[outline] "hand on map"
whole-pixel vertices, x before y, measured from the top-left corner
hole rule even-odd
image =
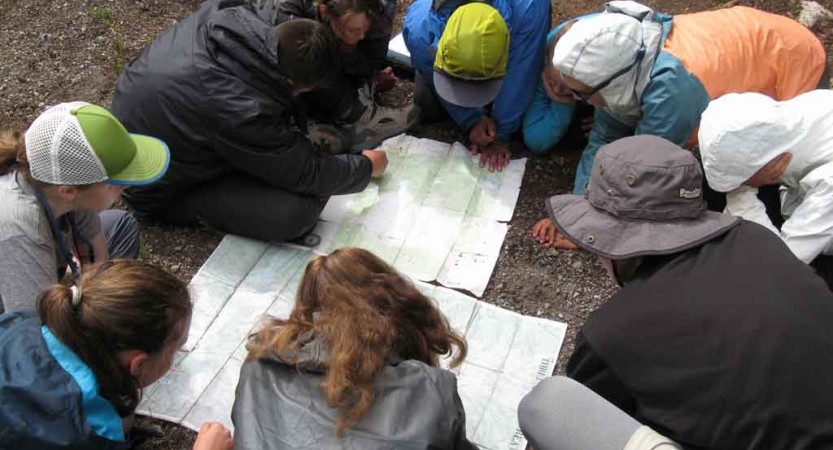
[[[486,147],[480,147],[480,167],[487,167],[490,172],[498,171],[499,172],[504,170],[511,160],[511,153],[509,150],[508,143],[498,141]],[[472,155],[476,155],[476,151],[472,149]]]
[[[381,177],[384,173],[386,169],[388,164],[388,160],[385,151],[381,150],[364,150],[361,154],[369,159],[372,165],[372,177],[375,178]]]
[[[772,160],[752,175],[744,184],[751,187],[757,188],[762,186],[776,184],[780,182],[780,180],[790,163],[792,158],[792,153],[785,152],[772,159]]]
[[[233,450],[234,446],[234,442],[229,430],[221,424],[217,422],[206,422],[200,428],[199,433],[193,446],[193,450]]]
[[[546,248],[572,249],[570,250],[578,249],[579,247],[571,241],[559,233],[549,217],[538,221],[533,227],[531,237],[539,242]]]

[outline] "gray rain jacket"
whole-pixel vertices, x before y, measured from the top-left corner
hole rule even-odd
[[[273,356],[245,363],[242,369],[232,413],[235,430],[235,446],[236,450],[303,449],[330,450],[477,450],[476,446],[468,441],[465,434],[465,413],[457,391],[456,376],[448,371],[413,360],[390,363],[376,379],[377,394],[375,403],[356,425],[346,431],[342,438],[336,440],[335,431],[341,412],[329,406],[320,388],[326,377],[324,370],[330,358],[325,347],[318,341],[313,340],[302,347],[297,368]]]
[[[171,200],[194,187],[234,173],[242,173],[289,192],[320,197],[357,192],[365,188],[371,177],[371,162],[362,155],[326,155],[315,152],[305,134],[306,124],[294,99],[288,81],[281,75],[277,52],[278,41],[271,25],[259,17],[253,6],[242,0],[208,0],[196,12],[164,31],[119,77],[111,109],[129,131],[154,136],[165,141],[171,149],[171,164],[165,176],[154,184],[130,189],[126,196],[131,206],[144,213],[152,213],[165,209]]]

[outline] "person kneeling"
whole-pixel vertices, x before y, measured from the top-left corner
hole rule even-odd
[[[345,248],[309,262],[299,288],[295,306],[288,320],[273,320],[252,338],[248,360],[242,368],[232,414],[238,449],[257,450],[274,447],[273,442],[280,442],[286,449],[307,447],[363,449],[378,448],[442,449],[477,449],[466,438],[465,413],[458,394],[455,374],[439,368],[441,356],[451,356],[450,367],[462,364],[467,348],[464,339],[451,328],[439,309],[407,280],[371,252],[355,248]]]

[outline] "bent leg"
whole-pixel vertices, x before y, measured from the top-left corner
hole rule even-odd
[[[539,84],[532,101],[523,118],[523,135],[525,145],[533,152],[537,154],[544,154],[562,140],[570,127],[574,111],[576,106],[553,101],[545,94],[543,86]]]
[[[203,223],[222,232],[236,234],[265,241],[281,241],[296,238],[313,229],[327,199],[291,193],[248,177],[235,175],[196,188],[185,195],[181,201],[170,208],[177,217],[173,221],[178,222]]]
[[[102,229],[111,259],[134,259],[138,258],[140,249],[140,239],[138,222],[132,214],[126,211],[120,210],[104,210],[99,213]]]
[[[556,376],[542,381],[522,399],[517,412],[521,429],[535,450],[623,450],[641,424],[631,417],[583,385],[569,378]]]

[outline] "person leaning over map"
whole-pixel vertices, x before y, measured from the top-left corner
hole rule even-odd
[[[133,427],[135,411],[142,398],[142,390],[160,379],[172,368],[176,355],[188,337],[192,313],[192,303],[187,286],[175,276],[158,267],[142,261],[121,259],[107,261],[93,266],[71,285],[53,284],[37,296],[37,311],[19,311],[0,315],[0,425],[0,450],[122,450],[138,448],[139,430]],[[217,422],[203,423],[192,450],[233,450],[234,444],[230,431]]]
[[[560,195],[548,199],[549,222],[557,234],[596,256],[621,289],[590,316],[579,333],[565,373],[652,430],[638,431],[641,436],[659,433],[684,448],[749,450],[756,449],[822,450],[830,448],[833,437],[833,383],[824,375],[833,371],[833,332],[833,294],[811,268],[795,257],[779,237],[757,223],[707,210],[702,194],[703,173],[694,154],[660,137],[635,135],[602,147],[594,162],[591,181],[586,195]],[[519,422],[536,450],[571,449],[622,450],[623,438],[619,446],[559,445],[571,437],[591,442],[622,422],[593,428],[591,419],[575,413],[588,408],[570,403],[580,396],[553,399],[545,393],[560,383],[540,384],[521,404]],[[641,428],[629,425],[632,434]],[[654,449],[634,446],[626,449]]]
[[[235,448],[239,450],[259,450],[274,447],[273,442],[280,442],[283,448],[309,448],[357,450],[373,449],[448,450],[478,450],[467,438],[465,412],[457,390],[457,378],[453,373],[440,367],[440,358],[450,357],[450,368],[458,367],[466,357],[466,340],[451,328],[443,313],[407,279],[369,251],[357,248],[342,248],[327,256],[320,256],[308,263],[299,286],[294,308],[287,320],[273,319],[262,327],[248,343],[249,355],[241,370],[232,416],[235,427]]]
[[[416,71],[415,100],[425,120],[435,120],[447,112],[463,130],[467,130],[472,153],[481,153],[481,166],[487,166],[491,171],[504,169],[510,160],[509,141],[512,134],[520,129],[523,114],[533,95],[542,64],[542,58],[550,23],[551,2],[547,0],[495,0],[488,2],[453,0],[416,0],[410,5],[403,24],[403,36]]]
[[[204,225],[226,232],[269,241],[301,238],[313,228],[329,196],[361,192],[373,176],[381,176],[388,162],[384,151],[367,150],[357,155],[334,155],[315,150],[305,131],[307,122],[295,96],[326,84],[340,73],[338,43],[325,25],[308,19],[295,19],[275,27],[261,18],[253,6],[243,0],[208,0],[196,12],[166,29],[118,78],[112,108],[128,130],[160,137],[170,146],[171,164],[168,173],[152,186],[130,189],[124,194],[129,207],[137,213],[177,224]]]
[[[817,37],[804,26],[788,18],[740,6],[721,10],[672,16],[656,12],[646,6],[630,1],[613,1],[599,14],[580,17],[564,24],[550,42],[546,68],[541,76],[541,84],[524,120],[525,140],[533,151],[542,152],[556,144],[569,124],[573,102],[584,101],[596,107],[595,122],[577,169],[574,193],[582,194],[589,179],[595,153],[603,145],[629,135],[648,134],[664,137],[681,146],[692,147],[696,142],[696,133],[700,117],[710,100],[731,92],[757,92],[779,100],[787,100],[828,83],[825,51]]]
[[[130,134],[108,110],[85,102],[67,102],[50,107],[35,119],[25,132],[0,132],[0,312],[34,309],[37,296],[44,288],[65,278],[75,279],[90,265],[113,258],[138,258],[140,249],[138,221],[129,212],[117,209],[109,209],[127,187],[153,183],[165,173],[169,162],[169,152],[164,142],[149,136]]]
[[[811,265],[833,286],[833,90],[814,90],[782,103],[756,93],[730,94],[711,102],[703,115],[699,132],[700,149],[706,179],[713,190],[727,193],[726,212],[760,224],[779,236],[799,259]],[[779,220],[770,220],[765,203],[757,196],[760,186],[780,184]]]

